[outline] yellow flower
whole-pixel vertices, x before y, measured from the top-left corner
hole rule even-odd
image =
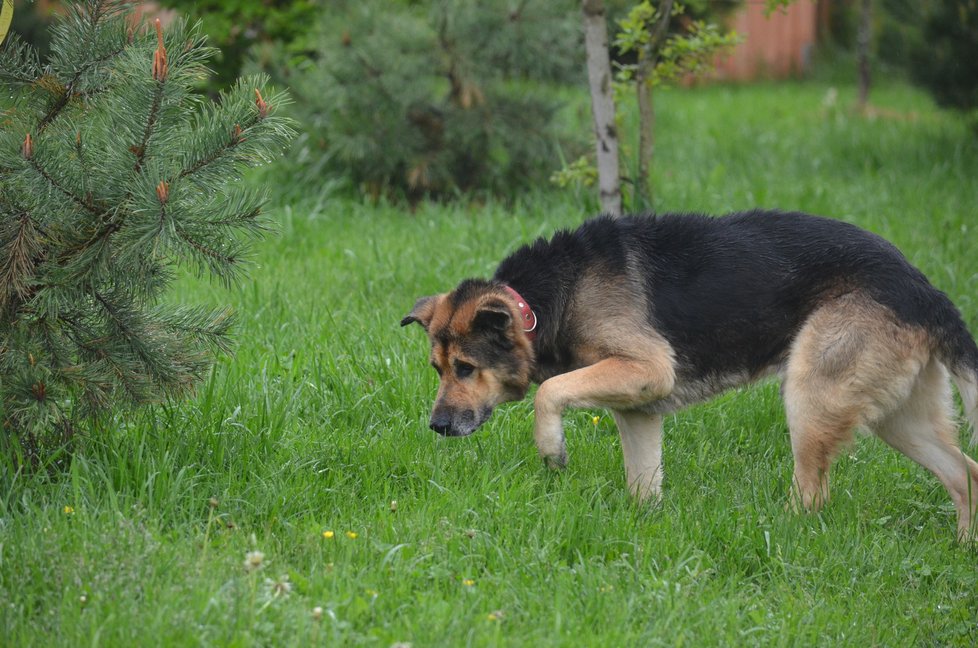
[[[332,530],[326,530],[322,532],[322,537],[325,539],[333,539],[335,534]]]
[[[593,415],[592,420],[593,425],[597,426],[599,424],[600,420],[600,416],[594,416]]]
[[[64,514],[69,515],[73,515],[75,511],[73,507],[68,505],[65,505],[63,509]]]
[[[347,531],[346,534],[347,537],[352,540],[352,539],[356,539],[358,536],[357,532],[351,531]]]
[[[504,616],[503,610],[497,610],[490,612],[487,616],[487,620],[491,622],[497,622],[502,620]]]
[[[472,579],[464,579],[462,582],[463,585],[467,587],[471,587],[475,585],[475,581]]]

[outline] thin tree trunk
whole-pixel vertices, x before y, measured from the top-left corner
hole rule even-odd
[[[582,0],[587,65],[595,136],[601,208],[603,212],[616,216],[621,214],[621,198],[618,141],[615,119],[615,106],[612,91],[612,79],[604,5],[602,0]]]
[[[653,190],[651,176],[651,171],[654,154],[655,141],[654,137],[655,115],[652,94],[653,90],[648,78],[650,70],[647,65],[640,64],[635,78],[639,113],[639,141],[637,177],[635,182],[636,202],[635,206],[642,210],[651,210],[653,202]]]
[[[666,36],[673,6],[673,0],[664,0],[659,8],[660,16],[652,30],[648,45],[645,50],[639,53],[639,60],[635,79],[639,111],[639,135],[638,168],[635,189],[638,206],[644,210],[651,210],[653,206],[653,190],[651,176],[655,144],[655,115],[651,79],[658,60],[659,49]]]
[[[860,110],[865,110],[868,103],[871,80],[869,56],[871,33],[872,7],[872,0],[861,0],[858,33],[857,38],[859,85],[859,95],[858,104]]]

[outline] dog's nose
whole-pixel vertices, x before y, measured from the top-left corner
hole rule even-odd
[[[448,435],[451,428],[451,418],[447,413],[439,412],[440,413],[433,414],[430,421],[430,428],[434,431],[442,435]]]

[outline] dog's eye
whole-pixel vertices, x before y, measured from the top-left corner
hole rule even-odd
[[[432,367],[437,373],[440,377],[442,375],[442,371],[441,369],[436,363],[432,362],[431,365]]]
[[[459,361],[455,363],[455,367],[456,375],[460,378],[465,378],[471,375],[475,368],[474,366],[465,362]]]

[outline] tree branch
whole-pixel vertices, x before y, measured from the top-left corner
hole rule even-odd
[[[62,186],[37,162],[36,158],[32,156],[29,160],[30,167],[45,179],[52,187],[60,192],[72,201],[90,213],[97,216],[103,216],[106,212],[108,208],[100,208],[94,204],[91,200],[85,200]]]
[[[231,136],[225,144],[178,173],[175,180],[183,179],[192,175],[209,165],[222,158],[224,154],[233,149],[242,139]],[[258,123],[262,118],[256,115],[252,121],[245,126],[243,130],[251,127]]]
[[[38,123],[35,131],[39,134],[57,117],[68,104],[73,95],[75,86],[86,71],[119,55],[125,50],[126,45],[124,42],[119,48],[87,63],[78,69],[70,81],[65,85],[63,94],[61,96]]]
[[[660,44],[664,39],[667,33],[674,3],[673,0],[665,0],[659,10],[660,15],[660,19],[651,32],[647,49],[654,64],[657,57]]]
[[[229,265],[233,265],[236,261],[234,257],[223,255],[218,251],[204,245],[195,240],[180,226],[175,226],[175,230],[178,234],[179,238],[196,250],[199,253],[205,256],[222,262]]]
[[[659,19],[651,30],[648,43],[639,53],[635,80],[639,112],[639,145],[638,176],[635,184],[637,196],[644,203],[643,208],[652,208],[651,166],[654,154],[654,125],[655,117],[650,80],[657,64],[660,47],[667,34],[673,8],[673,0],[664,0],[659,9]]]
[[[26,296],[25,279],[32,275],[36,262],[34,257],[39,250],[35,236],[36,228],[30,215],[25,210],[17,218],[17,229],[9,244],[5,246],[7,250],[5,264],[0,275],[0,306],[7,307],[14,294],[22,299]]]
[[[153,102],[148,117],[141,142],[136,148],[134,152],[136,156],[136,162],[134,166],[134,171],[138,173],[145,158],[148,141],[151,136],[157,122],[160,106],[161,105],[165,81],[157,81],[155,89]]]

